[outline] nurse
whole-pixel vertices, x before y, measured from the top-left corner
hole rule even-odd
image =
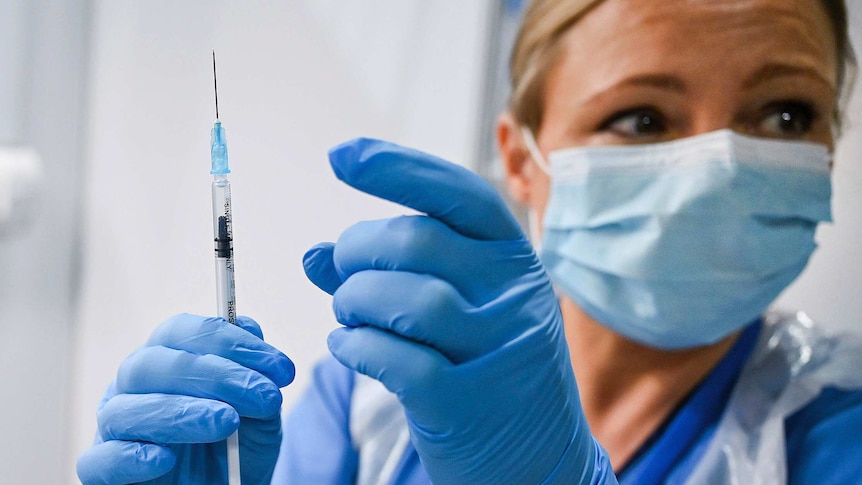
[[[333,148],[329,157],[337,177],[355,188],[414,208],[423,215],[360,223],[347,229],[336,243],[322,243],[305,254],[304,265],[310,280],[333,296],[333,309],[343,326],[327,340],[334,358],[317,366],[314,382],[281,428],[279,387],[289,384],[294,371],[287,357],[263,342],[258,324],[244,318],[239,329],[220,321],[185,315],[168,320],[121,368],[99,411],[99,443],[80,457],[78,471],[84,483],[123,483],[157,478],[183,483],[214,483],[223,474],[224,439],[239,426],[244,480],[254,483],[629,483],[852,483],[862,475],[862,378],[852,372],[862,364],[862,346],[847,336],[829,336],[803,315],[764,314],[769,304],[803,269],[813,249],[816,224],[830,219],[830,158],[840,123],[839,102],[852,61],[843,2],[835,0],[740,0],[717,2],[686,0],[538,0],[530,3],[512,56],[510,110],[499,118],[498,137],[511,195],[530,210],[531,243],[492,188],[470,172],[429,155],[376,140],[358,139]]]

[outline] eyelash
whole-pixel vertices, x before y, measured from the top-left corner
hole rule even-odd
[[[651,106],[642,106],[621,111],[614,114],[609,117],[599,125],[598,131],[613,132],[619,136],[628,137],[632,137],[632,134],[622,132],[622,130],[614,129],[614,125],[634,116],[640,117],[634,120],[635,123],[641,123],[649,118],[651,122],[647,124],[648,128],[656,131],[647,133],[642,135],[636,134],[633,136],[648,136],[657,132],[662,132],[667,129],[665,116],[657,109]]]
[[[804,136],[809,133],[820,118],[820,114],[813,103],[800,100],[787,99],[768,103],[750,115],[747,129],[753,136],[791,138]],[[669,130],[667,118],[657,108],[650,106],[642,106],[620,111],[610,116],[598,126],[597,131],[610,133],[623,138],[650,138],[660,136]],[[625,126],[621,124],[628,121]]]
[[[820,118],[820,114],[813,104],[804,101],[794,100],[782,100],[767,104],[760,112],[760,123],[765,123],[771,116],[780,115],[782,119],[779,123],[785,122],[793,124],[800,123],[803,125],[796,130],[796,126],[791,127],[794,131],[790,133],[784,132],[777,134],[786,136],[803,135],[811,131],[812,127]],[[802,118],[796,121],[796,117]],[[790,115],[789,118],[784,115]]]

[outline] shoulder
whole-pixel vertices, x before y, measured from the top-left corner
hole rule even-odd
[[[343,365],[331,356],[327,356],[316,364],[313,370],[313,378],[311,386],[311,390],[321,395],[321,397],[340,408],[348,408],[351,396],[355,383],[356,377],[356,373]]]
[[[802,314],[774,320],[770,342],[779,342],[774,348],[782,357],[787,383],[776,404],[787,409],[784,420],[785,430],[788,483],[854,483],[862,473],[862,440],[859,435],[862,430],[862,359],[862,339],[858,334],[832,331],[814,323]]]
[[[786,419],[787,458],[789,483],[854,483],[862,474],[862,440],[859,435],[862,431],[862,389],[850,390],[827,386],[814,400]]]
[[[770,314],[765,317],[763,331],[759,342],[744,372],[750,380],[756,381],[772,394],[779,392],[790,393],[796,396],[790,401],[800,401],[800,405],[789,409],[793,412],[818,396],[821,390],[831,387],[848,390],[862,389],[862,341],[862,335],[855,333],[835,331],[815,323],[802,312],[790,315]]]
[[[286,428],[291,427],[293,432],[313,426],[324,426],[343,433],[347,431],[351,402],[351,398],[356,377],[353,371],[343,366],[331,356],[327,356],[316,364],[312,372],[312,381],[310,385],[305,391],[287,417]]]
[[[284,422],[282,444],[272,483],[300,483],[341,484],[354,483],[358,466],[358,454],[353,445],[349,429],[351,400],[356,374],[329,356],[316,365],[312,374],[312,382],[286,417]]]
[[[725,483],[735,480],[740,483],[783,483],[785,479],[792,484],[817,483],[856,483],[862,474],[862,440],[858,436],[862,427],[862,349],[858,335],[836,333],[816,324],[802,313],[790,314],[769,314],[764,317],[762,331],[756,347],[739,377],[730,400],[712,439],[690,478],[690,483]]]

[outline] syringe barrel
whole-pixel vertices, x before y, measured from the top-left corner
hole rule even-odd
[[[214,175],[212,185],[212,194],[213,224],[214,238],[218,239],[221,237],[232,241],[231,191],[230,184],[225,175]]]
[[[231,323],[235,323],[236,314],[235,299],[232,217],[230,185],[225,175],[215,175],[212,185],[213,221],[217,292],[218,298],[218,313],[220,317],[224,318]]]

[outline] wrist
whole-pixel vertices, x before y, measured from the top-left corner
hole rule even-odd
[[[607,453],[589,432],[584,433],[582,429],[578,429],[574,434],[556,467],[542,483],[544,485],[572,484],[595,485],[609,485],[618,483],[609,460]]]

